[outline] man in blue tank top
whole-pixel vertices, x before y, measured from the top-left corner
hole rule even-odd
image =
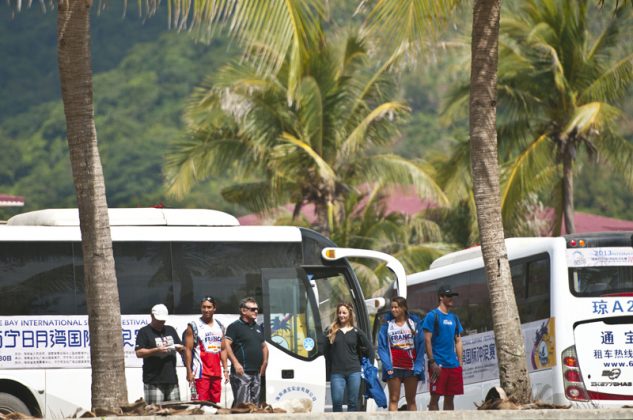
[[[439,306],[427,314],[423,322],[425,341],[425,347],[429,369],[429,382],[431,397],[428,409],[434,411],[439,409],[439,398],[444,397],[443,410],[454,410],[454,395],[463,395],[462,358],[463,351],[461,337],[463,329],[457,315],[449,311],[454,306],[453,297],[459,295],[447,286],[442,286],[438,292]]]

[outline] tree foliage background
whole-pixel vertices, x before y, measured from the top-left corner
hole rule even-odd
[[[183,113],[186,100],[203,79],[235,56],[232,44],[219,37],[209,45],[193,41],[189,33],[166,32],[166,11],[163,7],[157,16],[144,20],[138,18],[131,4],[124,19],[121,9],[112,3],[110,8],[92,19],[96,120],[110,207],[148,206],[160,203],[173,207],[201,207],[221,209],[240,215],[248,210],[224,201],[218,191],[229,183],[220,176],[197,186],[179,202],[165,196],[163,172],[164,153],[170,143],[184,134]],[[65,128],[56,67],[55,38],[55,13],[44,13],[35,5],[12,17],[9,7],[0,7],[0,52],[3,58],[0,76],[0,193],[23,195],[26,201],[25,208],[0,209],[0,220],[19,212],[50,207],[75,207],[75,200],[65,139]],[[410,158],[429,157],[446,151],[451,142],[466,138],[466,122],[447,127],[438,115],[446,93],[457,81],[460,73],[468,70],[462,54],[468,41],[463,34],[469,33],[468,13],[464,13],[463,23],[447,29],[439,37],[443,43],[427,57],[419,68],[405,73],[400,84],[400,98],[411,107],[411,115],[402,128],[402,136],[391,150]],[[587,163],[577,179],[576,210],[633,220],[633,194],[620,179],[611,172]],[[629,141],[633,140],[633,100],[629,94],[623,106],[626,117],[622,122],[622,133]],[[350,15],[350,7],[332,10],[330,26],[342,26]],[[595,13],[596,21],[602,18],[600,13]]]

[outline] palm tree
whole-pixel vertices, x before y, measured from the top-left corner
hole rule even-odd
[[[528,373],[520,321],[512,284],[508,257],[504,239],[501,211],[497,149],[496,114],[496,99],[500,6],[500,0],[476,0],[474,4],[471,49],[470,108],[469,117],[471,163],[474,199],[476,204],[478,222],[482,253],[488,280],[496,345],[498,349],[498,359],[500,383],[506,392],[522,404],[531,401],[531,386]]]
[[[514,225],[524,216],[520,208],[531,195],[536,193],[549,198],[545,201],[555,209],[555,223],[554,234],[559,234],[564,220],[566,233],[574,233],[574,173],[580,169],[577,164],[577,155],[583,150],[595,161],[608,165],[623,176],[627,183],[633,187],[633,145],[618,134],[619,100],[626,95],[633,81],[633,54],[621,54],[621,43],[627,36],[627,21],[623,8],[617,8],[601,32],[593,37],[589,28],[588,1],[558,2],[552,0],[531,0],[520,3],[520,7],[503,19],[500,55],[499,84],[500,123],[499,128],[501,159],[505,161],[502,201],[504,223],[509,226]],[[464,99],[464,88],[457,90],[449,102],[457,104]]]
[[[90,3],[84,0],[59,0],[58,5],[57,30],[58,60],[71,164],[78,205],[82,243],[87,310],[89,315],[89,323],[92,376],[92,408],[98,412],[111,412],[127,402],[127,394],[119,298],[115,271],[103,174],[98,149],[93,107],[89,17]]]
[[[581,149],[621,173],[628,185],[633,186],[633,145],[618,134],[617,120],[621,113],[617,103],[627,94],[633,81],[633,54],[623,55],[621,45],[628,36],[624,30],[628,20],[622,8],[617,9],[601,32],[593,38],[588,26],[590,21],[587,1],[557,3],[552,0],[530,0],[505,23],[503,56],[504,64],[500,69],[500,89],[505,93],[499,98],[507,109],[501,130],[504,134],[504,143],[509,141],[514,149],[518,143],[520,152],[513,154],[504,194],[504,211],[508,215],[513,212],[513,205],[531,191],[550,191],[556,214],[555,233],[559,234],[563,219],[567,233],[574,233],[574,173],[577,169],[576,158]],[[537,173],[544,174],[535,182],[528,182]],[[528,34],[520,31],[533,27]],[[521,63],[520,67],[511,69],[516,63]]]
[[[517,307],[514,297],[504,239],[500,208],[496,128],[496,81],[500,0],[474,0],[471,54],[470,107],[470,151],[474,201],[476,205],[479,233],[489,285],[496,343],[502,351],[498,353],[501,386],[520,402],[530,401],[531,392]],[[379,12],[375,12],[391,31],[384,31],[395,37],[399,28],[419,28],[418,23],[425,20],[413,20],[416,4],[421,2],[410,1],[406,2],[378,2],[376,7]],[[402,39],[407,45],[414,41],[420,44],[420,30]],[[437,15],[445,15],[444,10]],[[430,8],[436,11],[440,8]],[[376,28],[382,27],[377,23]]]
[[[239,203],[256,212],[269,211],[288,202],[294,203],[294,216],[298,215],[305,204],[314,204],[319,228],[327,234],[342,218],[344,197],[358,185],[372,181],[382,185],[410,183],[422,195],[432,198],[441,203],[445,202],[443,194],[421,165],[393,154],[376,152],[377,147],[388,145],[397,133],[397,122],[409,112],[405,104],[392,100],[394,83],[388,68],[395,62],[393,58],[377,70],[369,67],[365,40],[357,35],[349,35],[343,42],[330,44],[324,40],[320,47],[309,52],[301,66],[302,74],[293,76],[298,82],[295,94],[290,94],[293,64],[291,55],[278,73],[261,75],[250,61],[235,63],[224,68],[195,93],[186,114],[190,137],[175,144],[167,157],[167,166],[171,174],[171,192],[182,195],[195,182],[212,175],[230,172],[237,176],[262,177],[260,181],[240,182],[224,190],[223,195],[227,200]]]

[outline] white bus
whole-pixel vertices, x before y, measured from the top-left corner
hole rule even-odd
[[[357,279],[345,257],[366,257],[382,259],[394,272],[403,294],[405,286],[404,269],[393,257],[372,251],[335,248],[331,241],[311,230],[294,227],[262,226],[241,226],[234,216],[212,210],[145,209],[111,209],[109,213],[121,307],[127,383],[129,400],[134,401],[143,396],[141,361],[134,356],[136,332],[150,321],[149,311],[155,303],[164,303],[170,311],[169,323],[181,334],[187,323],[199,315],[199,303],[202,297],[212,295],[218,300],[216,316],[225,326],[237,318],[240,298],[254,296],[263,309],[260,319],[270,351],[265,387],[268,404],[287,398],[310,398],[314,411],[323,411],[326,398],[326,369],[322,351],[323,329],[334,320],[336,306],[340,301],[352,302],[360,329],[369,330],[369,321],[363,295]],[[0,228],[0,413],[19,411],[36,416],[70,417],[79,410],[90,408],[91,371],[80,231],[76,208],[36,211],[15,216]],[[178,372],[182,397],[188,397],[184,367],[180,366]],[[224,386],[223,399],[230,395],[230,386]]]
[[[633,232],[611,232],[569,235],[555,238],[512,238],[506,240],[514,288],[526,346],[526,354],[534,398],[542,401],[585,408],[633,405]],[[455,309],[465,330],[463,364],[465,395],[454,398],[456,409],[475,409],[474,403],[481,403],[491,387],[499,384],[497,361],[486,276],[480,246],[446,255],[434,261],[429,270],[408,276],[408,307],[428,311],[438,305],[437,291],[440,285],[447,285],[460,294],[455,299]],[[426,407],[429,399],[428,386],[418,394],[419,407]]]

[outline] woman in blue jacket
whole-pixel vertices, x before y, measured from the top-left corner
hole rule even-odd
[[[424,381],[424,337],[420,318],[413,314],[409,314],[406,299],[401,297],[394,297],[391,303],[391,313],[385,316],[385,321],[380,330],[378,340],[378,354],[382,363],[383,379],[388,384],[389,396],[389,411],[397,411],[401,385],[403,382],[408,411],[417,411],[415,399],[418,381]]]

